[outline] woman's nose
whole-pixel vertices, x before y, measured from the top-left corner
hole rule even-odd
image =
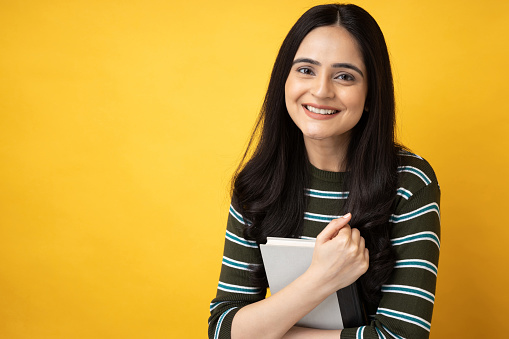
[[[311,89],[311,94],[316,97],[319,98],[332,98],[334,97],[334,93],[333,86],[331,79],[325,76],[317,76],[313,82],[313,85]]]

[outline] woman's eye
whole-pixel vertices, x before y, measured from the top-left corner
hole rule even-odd
[[[297,72],[308,75],[312,75],[313,73],[311,69],[306,67],[302,67],[296,70],[299,71]]]
[[[342,80],[348,81],[352,81],[355,80],[354,77],[349,74],[341,74],[337,76],[337,79]]]

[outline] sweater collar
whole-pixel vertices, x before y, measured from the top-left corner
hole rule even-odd
[[[319,169],[311,164],[312,163],[308,162],[308,166],[309,172],[310,173],[312,177],[322,180],[326,181],[340,183],[338,182],[343,182],[347,173],[348,172],[337,172],[327,171]]]

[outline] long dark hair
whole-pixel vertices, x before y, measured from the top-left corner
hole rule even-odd
[[[236,204],[250,224],[245,229],[244,236],[265,244],[267,236],[297,237],[302,233],[303,217],[307,201],[303,191],[308,183],[308,161],[302,133],[289,117],[285,103],[285,83],[291,69],[293,60],[302,40],[312,30],[318,27],[334,25],[344,27],[356,40],[362,53],[368,76],[368,91],[366,99],[366,110],[352,131],[346,159],[347,177],[346,184],[350,193],[346,205],[346,211],[352,212],[351,226],[360,230],[370,252],[370,267],[360,280],[365,300],[371,303],[378,303],[380,296],[380,288],[388,279],[394,266],[394,257],[389,236],[389,219],[397,187],[397,154],[399,146],[394,142],[395,112],[394,91],[390,61],[384,37],[376,21],[363,9],[354,5],[331,4],[313,7],[303,14],[291,29],[281,46],[274,65],[263,105],[245,154],[233,178],[232,185],[232,195]]]

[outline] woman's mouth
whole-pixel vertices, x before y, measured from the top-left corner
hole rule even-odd
[[[337,110],[331,109],[327,109],[319,108],[308,105],[303,105],[306,109],[313,113],[324,115],[330,115],[340,112]]]

